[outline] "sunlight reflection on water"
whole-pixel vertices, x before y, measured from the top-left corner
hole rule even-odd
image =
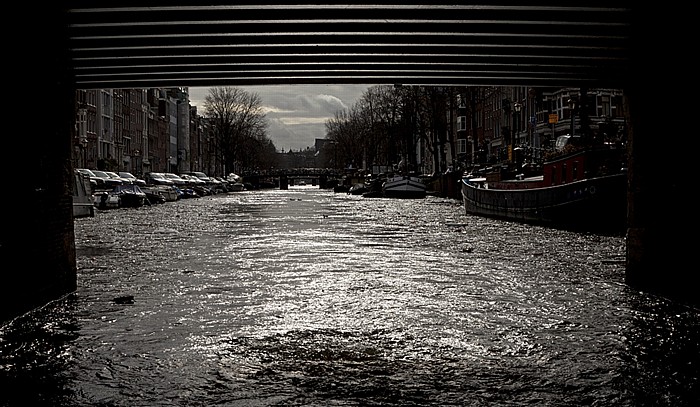
[[[675,349],[697,355],[698,313],[626,289],[624,282],[624,238],[580,234],[467,216],[458,201],[433,197],[417,200],[370,199],[307,187],[287,190],[250,191],[129,210],[100,211],[96,217],[75,221],[80,286],[74,295],[2,330],[2,378],[36,387],[39,395],[57,405],[214,405],[436,405],[598,405],[637,406],[640,400],[654,400],[656,405],[682,405],[692,397],[678,382],[698,386],[698,365],[676,364],[664,355],[645,351],[654,340],[673,341]],[[662,315],[668,323],[655,326],[650,340],[637,328]],[[134,296],[131,304],[114,303],[115,296]],[[26,400],[21,393],[7,393],[10,401]],[[643,386],[653,378],[657,387]],[[654,355],[642,365],[638,360]]]

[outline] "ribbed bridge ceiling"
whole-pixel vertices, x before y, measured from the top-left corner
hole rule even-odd
[[[67,11],[69,55],[77,88],[159,87],[326,83],[456,85],[491,85],[619,87],[629,74],[631,47],[631,6],[628,1],[463,1],[450,4],[366,4],[357,2],[340,4],[292,4],[147,0],[143,1],[73,1]]]

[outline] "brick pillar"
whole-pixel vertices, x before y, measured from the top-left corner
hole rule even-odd
[[[13,116],[13,122],[24,124],[10,134],[11,142],[4,155],[9,161],[5,165],[16,174],[21,174],[21,182],[8,184],[0,247],[0,257],[3,262],[3,271],[0,275],[0,321],[6,321],[60,297],[75,290],[77,285],[74,233],[72,213],[72,193],[73,183],[71,157],[74,104],[74,91],[70,81],[65,32],[60,5],[43,6],[39,11],[19,10],[20,15],[32,15],[33,24],[42,27],[52,35],[25,36],[20,44],[26,52],[12,60],[22,86],[15,104],[22,107]]]

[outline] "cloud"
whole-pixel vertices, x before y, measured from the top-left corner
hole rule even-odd
[[[291,110],[284,110],[274,106],[263,105],[263,112],[266,114],[277,114],[292,113],[295,111]]]
[[[246,86],[240,88],[246,91],[258,94],[261,98],[268,122],[268,135],[279,151],[299,150],[314,146],[315,139],[325,137],[325,122],[335,116],[336,112],[351,108],[361,97],[369,85],[267,85],[265,86]],[[202,106],[209,88],[189,88],[191,105]]]
[[[317,96],[317,99],[321,100],[325,104],[326,108],[324,110],[332,114],[340,110],[346,110],[351,107],[346,104],[339,98],[333,95],[322,94]]]
[[[320,117],[303,117],[295,115],[293,115],[286,117],[280,117],[277,119],[286,125],[294,125],[315,124],[324,124],[328,118],[324,116]]]

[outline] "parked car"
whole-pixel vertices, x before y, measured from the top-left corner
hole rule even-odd
[[[118,175],[123,178],[126,179],[130,180],[132,184],[138,185],[140,187],[142,186],[146,186],[146,182],[142,179],[135,176],[131,173],[129,172],[118,172]]]
[[[209,178],[209,182],[208,184],[212,190],[216,193],[227,192],[226,186],[225,183],[214,177],[207,177]]]
[[[173,186],[175,185],[173,181],[165,177],[163,173],[157,172],[148,172],[144,175],[144,179],[147,185],[160,185]]]
[[[83,174],[89,177],[91,186],[93,190],[98,189],[105,189],[105,180],[102,178],[96,176],[90,169],[82,168],[77,168],[76,170],[82,174]]]
[[[212,195],[213,193],[212,189],[208,186],[206,181],[199,178],[193,175],[185,174],[180,174],[180,177],[186,181],[187,181],[187,187],[190,188],[198,194],[198,196],[203,196]]]
[[[123,185],[123,181],[121,179],[117,179],[113,178],[108,174],[104,171],[98,170],[91,170],[93,174],[97,177],[102,178],[104,181],[104,186],[106,189],[110,189],[110,190],[119,185]]]
[[[230,191],[228,179],[227,181],[225,178],[217,176],[213,176],[215,177],[209,177],[217,181],[219,181],[220,185],[219,183],[220,188],[226,192]]]
[[[121,184],[124,185],[132,184],[132,181],[129,179],[124,178],[119,175],[115,172],[109,171],[103,171],[112,178],[115,179],[119,180],[123,183]]]
[[[187,181],[183,179],[179,176],[173,173],[163,173],[163,176],[168,179],[172,181],[176,185],[174,186],[182,187],[187,185]]]
[[[210,177],[206,174],[203,172],[192,171],[190,172],[186,172],[182,174],[185,174],[190,175],[198,178],[204,181],[205,181],[206,184],[210,184],[211,182]]]
[[[205,186],[207,182],[195,176],[188,174],[180,174],[179,176],[186,181],[189,186]]]
[[[205,181],[205,186],[213,193],[218,193],[223,191],[222,183],[218,180],[212,177],[209,177],[206,173],[202,172],[194,171],[189,172],[184,172],[183,174],[191,175],[200,179],[201,180]]]

